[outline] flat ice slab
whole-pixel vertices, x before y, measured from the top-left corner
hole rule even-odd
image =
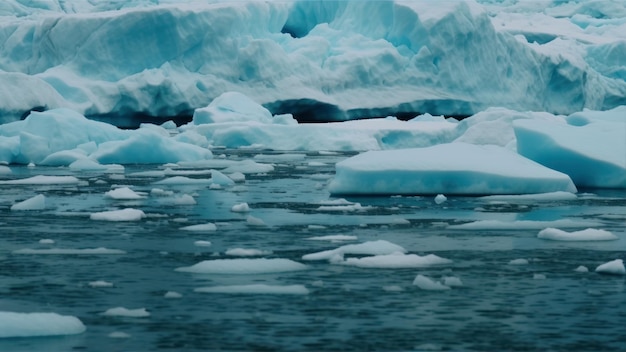
[[[54,313],[27,313],[5,312],[0,312],[0,338],[24,337],[43,336],[70,335],[83,333],[86,329],[82,322],[78,318],[71,316],[65,316]]]
[[[550,169],[501,147],[489,145],[482,146],[463,143],[451,143],[422,148],[366,152],[340,162],[336,164],[336,176],[330,184],[329,189],[332,194],[360,194],[383,195],[410,194],[453,194],[476,195],[509,194],[528,194],[564,191],[575,193],[577,189],[569,176]]]

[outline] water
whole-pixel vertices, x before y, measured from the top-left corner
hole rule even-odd
[[[131,173],[164,169],[159,166],[128,166],[124,173],[75,173],[84,182],[76,186],[0,186],[0,311],[47,312],[78,316],[88,328],[84,334],[62,337],[0,339],[0,351],[113,351],[308,350],[623,350],[626,346],[625,277],[594,274],[595,266],[623,256],[626,248],[626,192],[617,190],[590,190],[575,200],[534,202],[512,201],[490,203],[477,198],[448,196],[448,202],[438,205],[429,197],[349,198],[367,208],[359,212],[318,212],[319,202],[330,198],[322,186],[334,172],[334,163],[348,156],[309,154],[304,158],[278,158],[274,173],[251,175],[234,189],[212,190],[206,185],[155,186],[160,177],[135,177]],[[454,261],[450,265],[413,269],[365,269],[321,262],[306,262],[309,270],[257,275],[201,275],[174,271],[201,261],[228,257],[223,253],[231,247],[272,251],[266,258],[284,258],[301,262],[304,254],[380,239],[395,243],[418,255],[434,254]],[[506,221],[526,220],[549,221],[564,219],[593,222],[620,237],[618,241],[566,243],[537,239],[537,229],[481,230],[451,230],[448,225],[488,219]],[[222,294],[193,292],[199,287],[253,283],[307,286],[309,295]],[[136,201],[113,201],[102,196],[113,185],[130,185],[137,192],[160,188],[194,196],[197,205],[174,205],[169,198],[152,197]],[[141,208],[149,217],[139,222],[118,223],[91,221],[88,214],[118,207]],[[105,248],[123,250],[126,254],[88,255],[16,254],[16,249],[49,248]],[[438,280],[443,276],[458,276],[465,286],[445,291],[424,291],[411,284],[418,273]],[[14,173],[3,178],[22,178],[34,175],[70,175],[68,168],[12,167]],[[10,206],[37,193],[47,196],[46,211],[11,212]],[[100,314],[108,309],[122,306],[130,309],[145,308],[152,314],[145,318],[108,317]],[[249,202],[251,214],[267,223],[265,227],[248,226],[245,215],[229,211],[234,203]],[[181,226],[215,222],[219,230],[206,233],[180,231]],[[359,237],[348,242],[311,241],[308,237],[342,234]],[[230,160],[251,158],[256,152],[223,150]],[[113,287],[91,287],[88,283],[99,280],[113,283]],[[528,258],[529,265],[508,265],[512,259]],[[167,291],[181,292],[182,298],[164,298]],[[211,241],[211,247],[194,246],[196,240]],[[574,272],[580,264],[589,267],[590,273]],[[42,238],[55,240],[53,245],[38,243]],[[127,334],[125,338],[112,338],[114,331]]]

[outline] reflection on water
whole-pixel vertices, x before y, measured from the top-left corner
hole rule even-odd
[[[361,204],[361,211],[319,211],[320,202],[330,198],[322,186],[343,156],[310,154],[304,158],[278,158],[273,173],[246,175],[246,182],[227,189],[212,189],[206,184],[166,186],[152,184],[162,178],[131,176],[134,172],[161,170],[158,166],[127,167],[124,174],[93,173],[75,175],[85,182],[74,186],[0,186],[0,311],[51,312],[79,317],[87,327],[85,334],[64,337],[0,339],[1,351],[74,350],[185,350],[551,350],[623,350],[625,338],[624,277],[594,274],[595,266],[623,256],[626,248],[626,191],[590,191],[574,200],[489,202],[475,198],[449,196],[446,202],[437,206],[431,197],[395,197],[347,199]],[[419,255],[434,254],[454,261],[451,265],[413,269],[373,269],[350,267],[322,261],[306,262],[309,270],[255,275],[206,275],[178,272],[173,269],[212,259],[225,258],[227,249],[242,248],[272,251],[263,257],[291,259],[302,263],[302,255],[382,238]],[[518,221],[552,221],[562,219],[597,222],[600,228],[613,232],[620,240],[601,242],[559,242],[537,239],[537,229],[453,230],[447,226],[481,220]],[[272,295],[205,293],[193,291],[198,287],[253,284],[306,285],[309,295]],[[120,223],[91,221],[89,213],[123,207],[141,208],[149,217],[139,222]],[[52,247],[78,249],[102,247],[123,250],[127,254],[78,255],[13,254],[23,248],[43,249]],[[424,291],[411,284],[418,273],[437,280],[444,276],[457,276],[465,285],[444,291]],[[103,198],[112,185],[129,185],[137,192],[146,192],[146,199],[123,201]],[[48,207],[43,211],[10,211],[11,204],[37,194],[45,194]],[[12,167],[14,173],[3,178],[21,178],[38,174],[71,174],[68,169]],[[110,317],[99,315],[108,309],[122,306],[130,309],[145,308],[152,314],[146,318]],[[167,198],[148,194],[156,187],[195,197],[196,205],[179,205]],[[312,236],[353,235],[358,240],[338,243],[307,239]],[[212,222],[218,224],[215,232],[184,232],[181,227]],[[231,213],[232,205],[246,202],[252,207],[249,213]],[[225,151],[231,159],[250,158],[251,152]],[[248,214],[263,220],[266,226],[251,226],[246,221]],[[89,283],[100,279],[114,284],[110,287],[92,287]],[[512,259],[528,259],[528,265],[508,265]],[[181,298],[164,298],[168,290],[182,294]],[[580,264],[590,268],[588,274],[574,271]],[[210,247],[195,246],[195,241],[210,241]],[[52,239],[55,243],[38,243],[42,239]]]

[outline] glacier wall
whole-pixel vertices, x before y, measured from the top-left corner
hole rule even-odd
[[[274,2],[142,1],[116,1],[100,4],[84,0],[25,1],[9,0],[0,4],[0,123],[18,119],[33,109],[70,108],[91,117],[188,116],[226,91],[238,91],[269,108],[274,113],[292,113],[302,120],[339,120],[390,115],[411,116],[422,113],[468,116],[492,106],[567,114],[587,108],[602,110],[626,104],[626,87],[623,57],[626,49],[619,35],[608,41],[605,26],[597,24],[570,8],[569,24],[576,27],[575,36],[558,32],[560,18],[542,15],[543,22],[530,15],[520,19],[497,9],[499,4],[464,1],[429,2],[425,1],[278,1]],[[529,19],[544,31],[523,31],[514,25]],[[554,40],[541,44],[523,39],[546,34]],[[620,18],[612,20],[611,30],[626,29]],[[586,19],[586,28],[573,24],[574,19],[579,23]]]

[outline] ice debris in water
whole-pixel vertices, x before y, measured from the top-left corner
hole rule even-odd
[[[413,284],[423,290],[433,291],[437,291],[450,290],[450,287],[443,284],[443,283],[435,281],[429,277],[419,274],[414,278]]]
[[[115,332],[111,332],[108,336],[109,338],[122,339],[129,338],[133,336],[129,334],[124,332],[116,331]]]
[[[434,202],[437,204],[441,204],[448,200],[446,196],[442,194],[438,194],[434,199]]]
[[[537,236],[538,238],[559,241],[599,241],[618,240],[617,236],[610,232],[605,230],[589,228],[584,230],[569,232],[554,228],[547,228],[540,231]]]
[[[606,274],[621,275],[626,275],[626,269],[623,263],[623,259],[615,259],[615,260],[599,265],[595,270],[595,272]]]
[[[579,266],[575,269],[574,270],[574,271],[584,273],[589,272],[589,269],[585,266],[581,266],[583,265]]]
[[[10,207],[11,211],[27,211],[44,210],[46,207],[46,197],[41,194],[35,196],[15,204]]]
[[[272,254],[272,251],[261,250],[257,249],[236,248],[232,248],[225,251],[226,255],[243,257],[268,255]]]
[[[108,198],[118,200],[134,200],[141,199],[145,198],[145,197],[137,193],[128,187],[121,187],[112,190],[105,193],[105,197]]]
[[[203,224],[191,225],[180,228],[180,230],[196,232],[213,232],[217,230],[217,226],[213,223],[205,223],[207,224]]]
[[[245,212],[249,212],[250,210],[250,209],[249,205],[245,202],[243,203],[236,204],[231,207],[231,211],[234,212],[242,213]]]
[[[529,263],[528,259],[520,258],[518,259],[514,259],[508,262],[510,263],[507,264],[512,265],[528,265]]]
[[[99,281],[93,281],[88,283],[89,286],[95,288],[113,287],[114,286],[113,283],[101,280],[97,280]]]
[[[122,317],[130,317],[134,318],[149,317],[150,313],[144,308],[132,309],[128,309],[124,307],[118,307],[114,308],[111,308],[100,314],[105,316]]]
[[[251,216],[253,215],[248,215],[246,218],[246,224],[250,226],[260,227],[267,226],[267,224],[261,219],[257,217]]]
[[[279,285],[257,284],[250,284],[248,285],[237,285],[223,286],[203,287],[194,289],[194,292],[211,293],[243,294],[262,294],[285,295],[307,295],[310,291],[303,285]]]
[[[208,247],[212,245],[210,241],[200,240],[194,242],[194,245],[198,247]]]
[[[71,335],[83,333],[86,329],[83,323],[77,318],[73,316],[67,316],[54,313],[24,313],[0,311],[0,338],[30,337],[41,336]]]
[[[268,273],[275,273],[305,270],[309,267],[305,265],[288,259],[276,258],[269,259],[263,258],[253,259],[243,258],[241,259],[226,259],[206,260],[189,267],[181,267],[176,269],[176,271],[203,274],[229,274],[250,275]]]
[[[184,297],[183,296],[183,295],[177,292],[173,291],[168,291],[164,294],[164,298],[175,299]]]
[[[93,213],[89,216],[91,220],[106,221],[118,222],[123,221],[138,221],[146,217],[145,213],[141,210],[130,208],[125,208],[125,209]]]

